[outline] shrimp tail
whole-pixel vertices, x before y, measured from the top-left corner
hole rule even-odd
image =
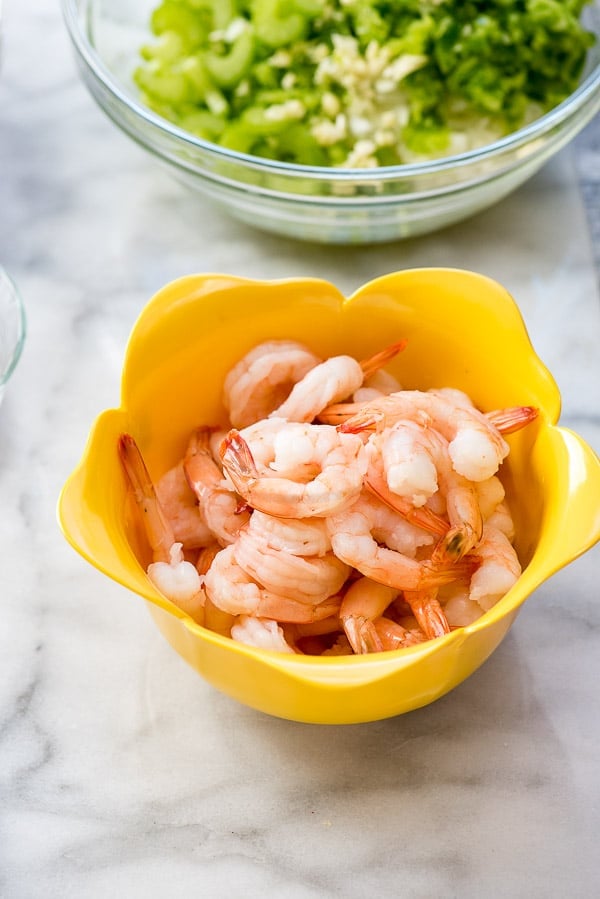
[[[438,566],[442,567],[448,563],[458,562],[475,547],[481,538],[481,534],[479,534],[469,525],[465,523],[462,525],[450,528],[438,543],[432,553],[430,560],[434,566]]]
[[[326,407],[317,414],[316,418],[320,423],[339,426],[355,415],[360,413],[362,407],[360,403],[336,403]],[[383,420],[383,413],[377,413],[378,420]]]
[[[259,473],[253,456],[249,446],[237,429],[231,429],[222,442],[219,453],[223,464],[237,491],[244,494],[249,483],[259,478]]]
[[[337,425],[338,430],[342,433],[360,433],[364,431],[377,431],[381,429],[385,421],[385,416],[383,412],[376,410],[366,410],[355,412],[344,419],[342,418]],[[324,411],[334,415],[339,414],[336,410],[335,405]],[[339,407],[345,404],[338,404]]]
[[[449,530],[449,523],[442,517],[435,513],[427,506],[416,507],[406,499],[393,493],[387,487],[383,478],[377,478],[371,473],[365,477],[365,485],[370,492],[412,524],[426,531],[443,537]]]
[[[210,450],[209,437],[217,429],[206,426],[201,426],[194,431],[188,445],[184,459],[184,473],[189,486],[197,498],[201,499],[206,486],[217,484],[221,479],[221,473],[213,459]]]
[[[151,478],[140,450],[134,438],[130,434],[124,433],[118,437],[118,454],[140,512],[145,531],[156,561],[169,561],[171,548],[175,542],[173,531],[163,511],[159,501]]]
[[[363,654],[373,652],[379,652],[383,651],[383,643],[372,620],[363,616],[349,616],[342,620],[344,630],[353,650],[357,654]]]
[[[429,590],[413,591],[404,591],[404,597],[409,606],[421,629],[430,640],[450,633],[450,627],[443,610],[437,598],[437,588]]]
[[[382,616],[374,621],[374,626],[383,646],[383,650],[394,650],[411,646],[417,645],[425,641],[425,637],[421,631],[415,632],[408,630],[398,623],[384,616]]]
[[[408,343],[407,339],[403,339],[368,358],[364,359],[359,363],[364,375],[364,378],[367,379],[386,364],[399,353],[405,349]]]
[[[486,413],[486,417],[496,428],[502,435],[511,434],[522,429],[537,418],[539,411],[536,407],[530,406],[515,406]]]
[[[478,566],[478,562],[474,561],[470,556],[457,562],[446,559],[437,562],[430,560],[423,563],[423,575],[420,581],[418,591],[436,590],[442,586],[464,578],[470,578]]]

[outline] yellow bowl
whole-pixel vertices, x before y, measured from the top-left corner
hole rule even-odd
[[[600,460],[575,433],[557,426],[561,398],[553,378],[535,354],[516,304],[503,287],[483,276],[465,271],[435,268],[403,271],[371,281],[346,300],[332,284],[314,278],[264,282],[213,274],[182,277],[159,291],[143,310],[131,334],[124,363],[120,408],[104,411],[95,422],[81,460],[63,488],[57,509],[64,536],[83,557],[105,574],[147,600],[156,623],[174,649],[214,686],[249,706],[283,718],[314,723],[357,723],[390,717],[430,703],[458,685],[485,661],[505,636],[524,601],[544,580],[600,540]],[[126,486],[117,451],[117,437],[123,430],[133,434],[155,479],[181,458],[193,427],[225,421],[220,392],[226,372],[248,349],[264,339],[293,338],[306,343],[322,356],[343,352],[363,358],[402,337],[408,338],[408,348],[389,366],[406,389],[451,386],[465,390],[484,411],[519,404],[538,406],[541,414],[534,424],[508,438],[512,450],[502,472],[516,526],[516,547],[525,570],[511,591],[477,622],[434,641],[398,651],[363,656],[326,658],[281,654],[245,646],[200,627],[155,590],[142,566],[147,556],[133,517],[128,511]]]

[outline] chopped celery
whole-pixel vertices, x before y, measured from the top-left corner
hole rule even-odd
[[[248,26],[242,31],[232,44],[230,49],[222,55],[210,51],[205,54],[205,64],[208,72],[219,86],[227,88],[237,85],[250,70],[254,56],[254,46],[255,40],[252,28]]]
[[[353,167],[400,164],[482,145],[515,129],[565,99],[576,87],[593,36],[582,26],[581,14],[587,0],[385,0],[163,0],[152,13],[150,27],[154,37],[140,48],[140,61],[133,76],[147,105],[188,132],[237,151],[305,165]]]
[[[316,13],[310,11],[310,4],[305,3],[304,8],[301,0],[254,0],[252,7],[252,14],[258,39],[270,48],[279,48],[304,39],[308,33],[311,17],[315,17]]]

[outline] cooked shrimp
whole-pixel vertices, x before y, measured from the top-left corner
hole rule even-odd
[[[446,387],[442,388],[430,388],[427,392],[441,397],[442,398],[447,400],[457,406],[467,409],[475,408],[475,405],[468,394],[456,388]]]
[[[414,558],[420,548],[430,546],[434,541],[434,536],[419,526],[412,523],[376,496],[366,491],[355,502],[352,507],[352,511],[362,511],[368,518],[370,522],[372,535],[377,542],[383,544],[389,548],[410,557]]]
[[[503,500],[487,518],[485,522],[488,525],[504,533],[508,540],[512,543],[515,536],[515,527],[511,512],[507,504]]]
[[[374,456],[370,456],[370,463],[365,479],[365,487],[384,503],[413,525],[430,533],[443,536],[448,532],[450,525],[443,517],[435,512],[428,506],[415,507],[409,500],[394,493],[390,490],[384,475],[380,459]]]
[[[457,561],[470,550],[481,536],[482,521],[474,485],[453,470],[449,457],[447,442],[433,429],[413,421],[400,421],[390,429],[372,436],[366,447],[370,463],[366,479],[367,487],[414,525],[442,536],[433,558],[436,564],[447,559]],[[434,494],[438,489],[438,481],[444,497],[449,524],[425,505],[417,504],[430,499],[427,495],[434,486]],[[408,496],[397,496],[400,489],[413,494]],[[382,471],[387,462],[387,476],[384,480]]]
[[[487,610],[500,600],[517,581],[521,573],[521,567],[515,550],[504,533],[486,522],[483,531],[483,537],[472,553],[481,564],[470,579],[469,596],[471,600],[477,602],[482,609]]]
[[[200,576],[194,565],[184,559],[182,544],[175,541],[173,531],[162,509],[156,494],[155,489],[141,453],[133,437],[128,434],[121,434],[118,443],[119,456],[141,514],[146,534],[152,550],[154,560],[147,568],[148,577],[157,589],[176,605],[201,624],[203,619],[203,609],[205,597],[201,584]]]
[[[252,515],[248,524],[248,531],[267,548],[278,550],[282,550],[297,556],[307,556],[322,557],[331,551],[331,545],[325,521],[321,518],[292,519],[278,518],[256,510]]]
[[[442,601],[443,608],[446,619],[451,628],[462,627],[467,626],[480,618],[483,614],[483,609],[474,601],[470,599],[468,585],[458,584],[444,588],[444,597]]]
[[[490,436],[495,437],[513,433],[523,428],[537,417],[539,411],[533,406],[518,406],[482,413],[471,404],[454,395],[463,393],[449,388],[429,391],[422,395],[431,397],[430,402],[424,401],[421,406],[423,412],[431,412],[437,399],[465,413],[467,422],[469,414],[473,413],[482,425],[487,424],[492,430]],[[422,391],[400,391],[399,394],[389,394],[390,402],[386,403],[387,397],[381,397],[367,403],[343,403],[333,404],[320,412],[317,417],[320,422],[344,428],[349,423],[348,430],[353,430],[354,425],[361,429],[367,427],[371,428],[389,426],[397,420],[391,399],[406,394],[422,394]],[[397,404],[398,415],[404,419],[410,416],[410,397],[407,408]],[[444,427],[438,424],[439,430],[445,434]],[[441,406],[438,411],[444,411]],[[386,404],[382,409],[381,403]],[[464,413],[460,418],[465,419]]]
[[[287,643],[282,629],[275,620],[271,620],[242,615],[231,629],[231,637],[238,642],[248,645],[265,649],[288,653],[293,653],[294,649]]]
[[[272,593],[314,606],[338,592],[346,580],[350,572],[349,567],[331,552],[321,557],[306,557],[265,545],[257,534],[249,527],[241,531],[234,545],[234,557],[237,564],[252,578]]]
[[[443,610],[437,597],[438,586],[416,591],[404,590],[404,598],[408,604],[419,626],[427,638],[434,639],[450,632],[450,627]]]
[[[222,442],[227,435],[229,428],[215,428],[209,428],[209,433],[208,442],[210,453],[216,465],[221,469],[220,447]]]
[[[381,456],[391,492],[406,496],[416,505],[421,505],[440,488],[445,499],[448,518],[451,526],[436,548],[433,559],[436,563],[442,559],[459,560],[481,539],[483,523],[475,484],[455,471],[450,458],[448,442],[425,419],[400,421],[378,436],[382,444]]]
[[[348,511],[336,513],[326,518],[334,552],[339,558],[365,575],[378,582],[398,589],[418,591],[450,582],[463,574],[466,566],[459,564],[440,568],[436,568],[426,561],[418,561],[400,552],[379,545],[373,534],[375,523],[369,507],[362,502],[358,508],[353,507]]]
[[[224,466],[236,489],[252,507],[272,515],[287,518],[324,517],[348,504],[360,493],[367,464],[361,439],[353,435],[339,434],[336,429],[325,426],[295,423],[285,424],[287,441],[291,443],[294,433],[298,438],[297,443],[303,447],[305,464],[318,466],[320,472],[306,483],[298,482],[268,470],[259,471],[249,446],[239,432],[231,430],[220,451]],[[272,465],[277,466],[278,460],[275,455]]]
[[[305,346],[295,341],[287,340],[272,340],[260,344],[251,350],[229,371],[224,383],[223,400],[233,426],[240,429],[267,416],[285,400],[293,386],[322,360]]]
[[[157,481],[155,486],[156,494],[162,510],[172,529],[175,542],[181,543],[186,550],[202,548],[211,542],[212,536],[199,511],[197,500],[186,479],[182,461],[168,471]]]
[[[183,463],[186,480],[198,499],[207,488],[221,485],[224,476],[212,455],[210,444],[210,438],[213,429],[205,426],[195,428],[188,442]]]
[[[375,619],[379,618],[398,594],[398,590],[372,580],[367,577],[361,577],[352,583],[344,595],[340,608],[339,615],[342,625],[354,652],[358,654],[383,651],[383,644],[374,625]]]
[[[487,519],[504,499],[505,495],[504,485],[496,475],[490,478],[475,484],[477,499],[483,519]]]
[[[202,622],[207,629],[225,636],[230,637],[231,627],[236,622],[237,617],[221,610],[206,595],[204,606],[204,621]],[[215,541],[201,551],[196,562],[196,568],[203,582],[203,577],[209,569],[214,559],[222,547]]]
[[[380,369],[370,376],[365,378],[363,385],[356,390],[352,396],[352,401],[358,403],[369,402],[381,396],[388,395],[392,393],[398,392],[402,389],[401,385],[396,378],[384,369]]]
[[[373,626],[379,639],[383,651],[395,650],[416,645],[423,642],[427,638],[419,631],[412,631],[404,627],[397,622],[390,619],[385,616],[381,616],[373,622]]]
[[[381,434],[375,435],[371,445],[377,446],[380,453],[388,485],[392,492],[410,500],[413,506],[418,507],[425,505],[427,499],[438,490],[437,457],[439,453],[439,445],[432,436],[429,416],[417,416],[416,420],[401,420]]]
[[[351,356],[343,355],[330,357],[309,371],[292,389],[286,401],[271,413],[271,417],[281,417],[293,422],[310,422],[327,406],[350,396],[362,385],[364,380],[385,364],[406,346],[406,341],[401,341],[359,363]]]
[[[464,408],[432,393],[419,391],[402,391],[369,403],[340,425],[341,432],[353,432],[367,427],[390,427],[400,420],[419,420],[423,413],[430,416],[433,427],[447,439],[449,444],[448,450],[454,469],[465,477],[473,481],[480,481],[492,476],[510,450],[499,432],[484,415],[474,408]],[[322,421],[337,417],[340,407],[333,406],[325,416],[319,416]]]
[[[171,601],[189,615],[198,623],[204,624],[204,606],[206,597],[197,571],[194,565],[184,559],[181,544],[174,543],[171,548],[169,559],[157,561],[150,564],[147,569],[148,577],[157,589]]]
[[[228,482],[224,480],[222,473],[212,456],[210,445],[211,428],[201,427],[194,432],[188,444],[184,461],[185,476],[198,501],[202,516],[208,528],[220,544],[224,546],[234,542],[241,528],[248,523],[250,512],[240,500],[239,496],[230,489]]]
[[[220,609],[233,615],[252,615],[284,622],[310,622],[325,618],[337,613],[341,600],[339,596],[330,597],[320,603],[314,605],[272,593],[255,582],[241,567],[236,561],[234,553],[234,546],[230,545],[221,550],[215,558],[204,578],[204,585],[208,598]]]

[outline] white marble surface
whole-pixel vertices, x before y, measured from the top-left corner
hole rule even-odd
[[[539,588],[494,656],[462,686],[429,708],[377,724],[329,728],[288,723],[253,712],[214,691],[174,654],[154,627],[143,604],[84,563],[63,540],[54,519],[59,488],[79,457],[95,413],[118,402],[120,364],[129,332],[143,304],[165,281],[185,273],[209,270],[264,277],[317,274],[349,291],[372,276],[411,265],[451,265],[479,270],[502,281],[518,299],[536,347],[563,389],[563,420],[600,450],[600,322],[598,288],[585,216],[568,150],[514,196],[471,222],[414,242],[360,250],[308,246],[256,233],[191,197],[105,119],[78,81],[56,2],[12,2],[6,10],[3,74],[0,86],[0,258],[21,287],[30,320],[27,346],[0,413],[0,524],[2,613],[0,619],[0,895],[6,899],[195,896],[306,899],[381,897],[590,897],[598,892],[597,836],[600,825],[600,741],[598,547]]]

